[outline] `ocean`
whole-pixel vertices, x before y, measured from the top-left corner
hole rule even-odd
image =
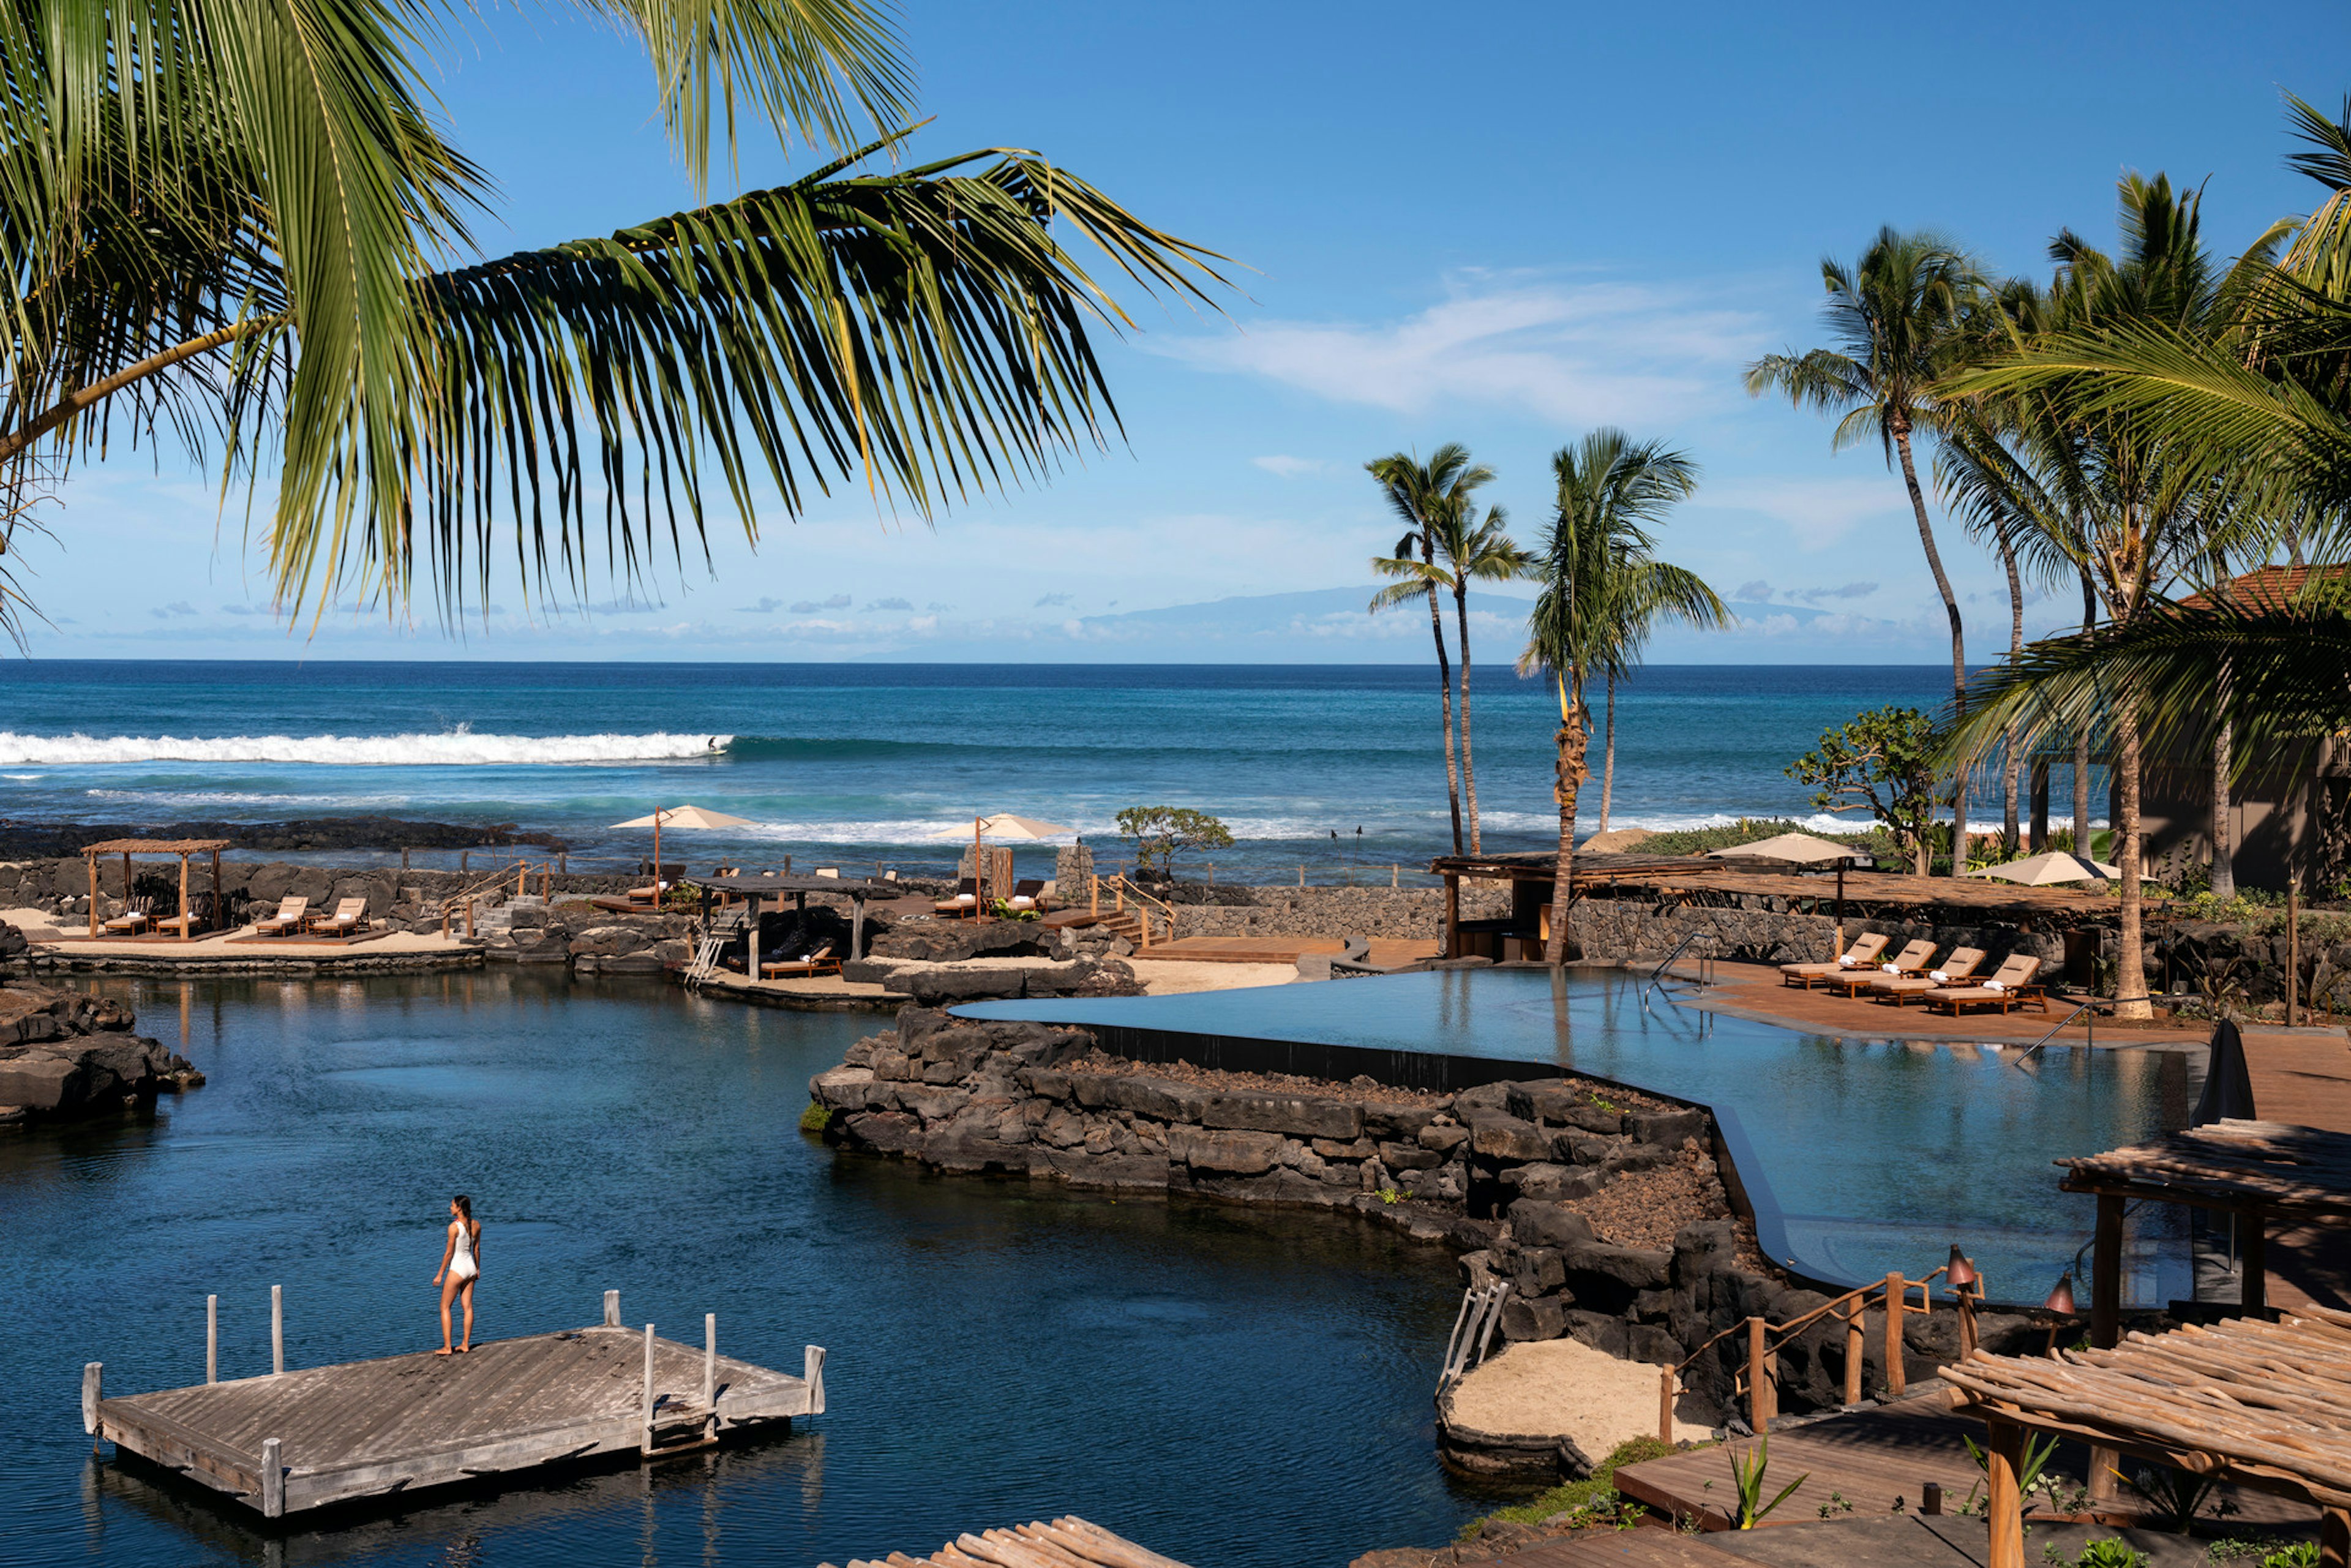
[[[1449,836],[1434,669],[1413,666],[1215,666],[25,661],[15,664],[0,709],[0,818],[31,821],[271,821],[356,813],[526,828],[563,835],[581,866],[599,856],[635,864],[650,839],[610,824],[690,802],[752,820],[756,828],[664,838],[664,858],[712,858],[946,870],[975,813],[1009,812],[1074,827],[1108,862],[1123,807],[1187,806],[1221,817],[1238,841],[1209,858],[1219,880],[1260,882],[1381,876],[1447,851]],[[1613,826],[1680,828],[1772,814],[1834,827],[1783,770],[1828,726],[1886,703],[1934,708],[1948,695],[1948,670],[1935,666],[1663,666],[1642,670],[1621,692]],[[1471,718],[1484,848],[1536,849],[1556,841],[1552,787],[1555,697],[1498,661],[1478,672]],[[1598,739],[1580,821],[1586,834],[1599,826]]]

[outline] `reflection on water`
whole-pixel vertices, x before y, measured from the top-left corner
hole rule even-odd
[[[0,1139],[0,1293],[19,1308],[0,1352],[0,1534],[9,1563],[177,1564],[346,1560],[387,1563],[814,1563],[935,1543],[969,1529],[1075,1511],[1196,1563],[1339,1564],[1371,1546],[1446,1539],[1479,1504],[1436,1467],[1428,1397],[1458,1288],[1446,1252],[1332,1218],[1079,1194],[1022,1182],[933,1178],[912,1166],[837,1156],[797,1131],[807,1082],[873,1020],[741,1009],[625,980],[586,985],[492,973],[332,984],[105,980],[156,1031],[188,1017],[188,1053],[212,1081],[149,1117]],[[77,1411],[80,1364],[103,1359],[110,1392],[177,1385],[203,1377],[204,1293],[220,1293],[223,1375],[267,1367],[269,1284],[286,1285],[288,1364],[322,1364],[433,1343],[441,1208],[453,1190],[472,1193],[487,1228],[480,1332],[496,1336],[586,1324],[615,1287],[627,1322],[692,1325],[716,1311],[722,1347],[766,1364],[797,1368],[803,1343],[827,1344],[831,1411],[786,1438],[655,1467],[592,1472],[267,1536],[171,1480],[89,1458]]]
[[[2120,1146],[2186,1124],[2202,1055],[2172,1050],[2049,1050],[2021,1069],[2007,1051],[1966,1041],[1826,1038],[1680,1005],[1631,974],[1532,969],[1468,969],[1351,979],[1328,985],[1149,998],[973,1004],[960,1012],[1247,1038],[1312,1041],[1544,1063],[1708,1104],[1719,1111],[1771,1254],[1810,1275],[1847,1284],[1924,1271],[1960,1243],[1988,1278],[1993,1299],[2038,1302],[2092,1231],[2093,1199],[2059,1192],[2054,1158]],[[2156,1304],[2189,1292],[2184,1237],[2176,1214],[2158,1207],[2132,1222],[2126,1300]]]

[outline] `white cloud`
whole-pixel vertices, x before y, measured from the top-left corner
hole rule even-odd
[[[1207,370],[1261,376],[1342,402],[1366,403],[1412,414],[1450,403],[1499,405],[1557,422],[1637,423],[1682,417],[1695,405],[1723,403],[1737,396],[1737,381],[1726,372],[1769,346],[1761,315],[1713,304],[1697,292],[1612,282],[1535,282],[1470,274],[1453,280],[1450,298],[1408,319],[1381,322],[1263,321],[1235,334],[1148,340],[1145,347]],[[1284,459],[1257,458],[1261,468]]]
[[[1250,460],[1253,465],[1286,479],[1322,472],[1328,466],[1322,460],[1304,458],[1284,455],[1270,455],[1254,457]]]
[[[1900,479],[1881,474],[1815,478],[1759,477],[1736,480],[1718,486],[1703,485],[1688,505],[1689,510],[1736,510],[1759,513],[1784,526],[1800,549],[1813,552],[1841,542],[1865,521],[1902,528],[1910,538],[1907,500]]]

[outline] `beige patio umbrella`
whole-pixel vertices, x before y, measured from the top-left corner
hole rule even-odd
[[[749,820],[688,804],[674,808],[657,809],[650,815],[611,825],[614,830],[651,828],[653,833],[653,862],[655,881],[658,884],[661,871],[660,837],[664,825],[673,830],[712,830],[758,825]]]
[[[975,883],[986,881],[982,866],[983,840],[990,836],[999,840],[1037,841],[1074,835],[1076,829],[1008,813],[974,818],[973,828]],[[960,836],[960,827],[941,831],[943,836]]]
[[[1707,852],[1710,858],[1758,857],[1800,863],[1809,863],[1852,859],[1862,853],[1849,846],[1803,833],[1786,833],[1759,841]]]
[[[1965,876],[1996,878],[2029,885],[2045,885],[2071,882],[2098,880],[2119,881],[2119,868],[2067,852],[2050,852],[2018,861],[1967,872]]]

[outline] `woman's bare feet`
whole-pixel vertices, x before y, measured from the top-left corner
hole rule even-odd
[[[447,1356],[453,1354],[450,1348],[445,1346],[432,1353],[437,1356]]]

